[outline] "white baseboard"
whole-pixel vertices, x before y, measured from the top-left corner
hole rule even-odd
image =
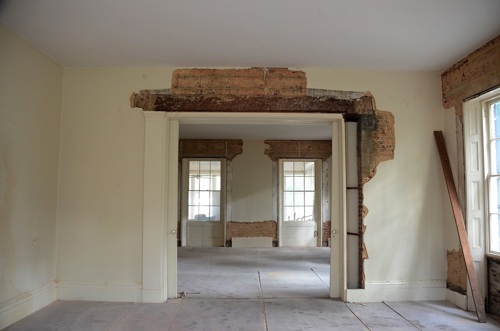
[[[467,296],[450,290],[451,289],[446,289],[446,299],[447,301],[463,310],[467,311]]]
[[[345,297],[345,302],[372,302],[395,301],[422,301],[427,300],[431,301],[446,300],[446,282],[443,280],[439,280],[435,281],[411,282],[365,282],[365,289],[350,289],[346,290]]]
[[[122,302],[142,302],[142,282],[58,282],[58,296],[59,300],[76,301],[74,300],[91,301]]]
[[[4,302],[0,303],[0,330],[14,323],[40,309],[57,300],[57,285],[55,281],[53,281],[33,290],[21,294]]]

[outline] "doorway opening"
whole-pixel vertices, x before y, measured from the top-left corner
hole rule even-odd
[[[337,235],[331,235],[331,249],[329,249],[330,271],[329,297],[342,297],[345,286],[344,256],[345,238],[342,234],[345,221],[345,200],[344,137],[344,123],[342,115],[338,114],[285,114],[213,113],[166,113],[164,126],[166,130],[165,143],[168,154],[165,161],[167,178],[166,195],[166,209],[167,247],[166,251],[167,259],[164,270],[167,282],[166,287],[166,295],[170,298],[177,297],[178,291],[177,277],[178,273],[177,262],[177,219],[179,196],[179,189],[167,183],[178,183],[178,148],[180,127],[185,124],[199,124],[226,125],[230,127],[234,125],[251,125],[255,128],[259,126],[269,129],[266,125],[292,126],[296,129],[300,126],[308,125],[313,127],[318,125],[328,127],[331,135],[332,145],[332,158],[334,165],[331,172],[331,193],[332,227]]]

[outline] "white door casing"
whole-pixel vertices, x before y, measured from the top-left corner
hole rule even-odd
[[[144,229],[152,229],[143,233],[143,246],[148,252],[152,252],[156,259],[143,253],[144,294],[146,290],[154,294],[148,296],[147,302],[163,302],[167,298],[177,298],[177,257],[178,189],[178,147],[180,123],[247,124],[259,125],[266,124],[301,125],[308,124],[327,124],[332,126],[332,166],[330,170],[332,186],[330,204],[332,226],[330,272],[330,297],[344,299],[346,295],[345,218],[346,213],[345,198],[346,187],[345,182],[345,129],[342,114],[270,113],[222,113],[174,112],[160,113],[144,111],[147,123],[145,127],[145,156],[144,215]],[[154,180],[163,179],[164,186],[159,188]],[[154,198],[150,203],[145,203],[148,198]],[[158,152],[165,156],[158,156]]]

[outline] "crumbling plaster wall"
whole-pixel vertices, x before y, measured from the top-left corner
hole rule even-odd
[[[348,117],[360,121],[360,142],[361,182],[366,183],[374,176],[378,163],[394,158],[395,143],[393,113],[377,110],[373,96],[369,93],[307,89],[307,79],[304,71],[281,68],[250,68],[248,69],[177,69],[172,76],[172,84],[170,89],[156,90],[144,90],[131,95],[131,106],[151,111],[181,111],[256,112],[308,112],[341,113]]]
[[[500,35],[475,51],[453,65],[441,74],[442,90],[442,101],[444,109],[445,129],[445,136],[448,148],[451,152],[449,154],[455,181],[459,192],[462,209],[465,209],[465,173],[463,141],[463,101],[474,98],[493,89],[500,87]],[[451,275],[449,269],[447,282],[450,289],[462,293],[466,293],[466,270],[463,258],[458,251],[459,247],[458,237],[449,209],[445,209],[447,229],[448,267],[460,276]],[[454,112],[454,116],[449,113]]]

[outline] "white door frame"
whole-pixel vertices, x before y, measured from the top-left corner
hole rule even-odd
[[[144,194],[143,229],[143,302],[163,302],[168,298],[177,298],[177,237],[178,215],[178,153],[179,127],[181,123],[199,124],[251,124],[255,125],[276,124],[284,125],[329,124],[332,128],[332,166],[330,170],[332,182],[330,199],[332,228],[330,266],[330,297],[345,300],[346,292],[346,236],[345,232],[346,216],[345,141],[345,123],[341,114],[275,113],[227,113],[193,112],[161,112],[144,111],[145,120]]]

